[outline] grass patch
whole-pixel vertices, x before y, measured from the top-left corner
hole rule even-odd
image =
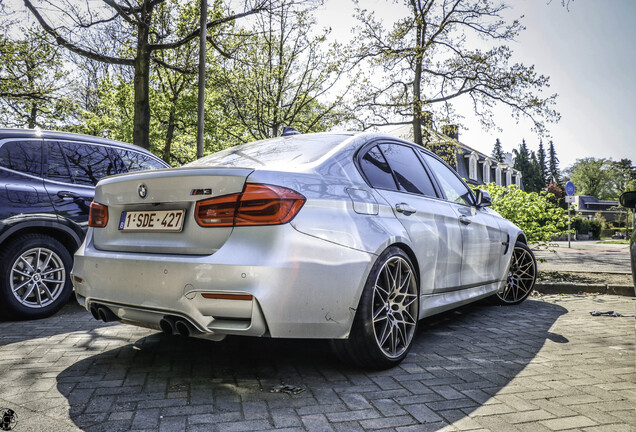
[[[598,241],[597,244],[627,244],[627,245],[631,242],[627,239],[611,239],[613,240],[608,240]]]

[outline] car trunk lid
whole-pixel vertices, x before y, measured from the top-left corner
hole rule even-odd
[[[108,207],[108,222],[105,228],[93,228],[93,244],[97,249],[111,251],[174,254],[207,255],[212,254],[222,246],[232,232],[232,226],[207,228],[200,226],[194,218],[196,203],[202,200],[242,192],[246,179],[253,170],[244,168],[179,168],[163,170],[150,171],[111,177],[103,180],[97,185],[94,201]]]

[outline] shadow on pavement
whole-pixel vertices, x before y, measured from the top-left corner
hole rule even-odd
[[[71,420],[79,427],[89,431],[137,428],[155,429],[159,427],[159,412],[166,417],[208,414],[207,423],[249,419],[251,409],[257,409],[261,419],[274,423],[271,412],[275,409],[288,409],[330,404],[342,405],[342,411],[372,407],[368,402],[391,399],[399,405],[424,405],[432,415],[425,419],[411,411],[414,421],[456,422],[486,402],[523,370],[548,340],[568,344],[567,338],[549,331],[553,324],[567,310],[560,306],[544,302],[530,300],[518,306],[500,307],[477,303],[421,321],[413,349],[400,366],[387,371],[365,371],[341,363],[331,354],[325,341],[290,340],[247,338],[229,338],[219,343],[154,334],[140,339],[133,344],[110,350],[75,363],[57,375],[57,390],[68,399]],[[271,387],[286,383],[306,390],[298,395],[270,392]]]
[[[95,330],[114,325],[119,325],[119,323],[106,323],[93,319],[92,315],[83,308],[73,299],[58,312],[52,316],[47,318],[32,320],[13,321],[0,318],[0,347],[10,344],[73,332],[85,331],[92,335]]]

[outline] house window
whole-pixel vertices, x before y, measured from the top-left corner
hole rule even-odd
[[[487,158],[483,163],[483,183],[486,184],[490,183],[490,176],[491,166],[490,162]]]
[[[506,172],[506,186],[510,186],[512,183],[512,173],[510,169],[509,168]]]
[[[496,184],[501,186],[502,184],[502,172],[501,167],[497,166],[495,172],[495,180]]]
[[[476,154],[472,152],[469,158],[469,178],[473,180],[477,180],[477,161],[478,159]]]

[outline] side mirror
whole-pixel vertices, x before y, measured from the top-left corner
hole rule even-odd
[[[476,192],[477,206],[480,207],[487,207],[492,205],[491,197],[490,196],[488,192],[482,189],[476,189],[475,194]]]
[[[619,198],[620,205],[627,208],[636,208],[636,191],[630,191],[628,192],[623,192]]]

